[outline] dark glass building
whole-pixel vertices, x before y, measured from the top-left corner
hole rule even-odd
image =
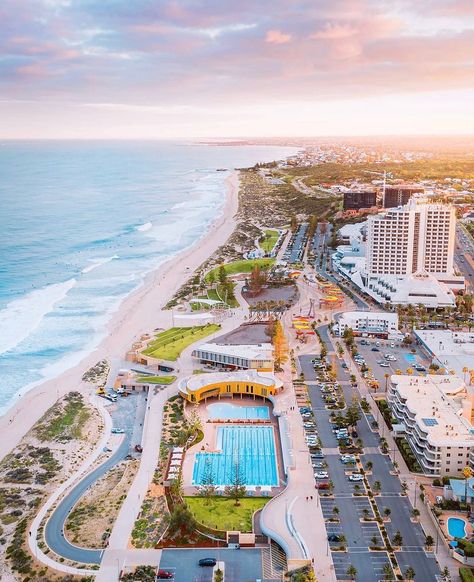
[[[407,204],[411,197],[415,194],[424,193],[424,189],[423,187],[407,185],[393,185],[389,186],[386,186],[383,202],[383,208],[393,208]]]
[[[370,208],[376,205],[376,191],[351,191],[344,193],[343,206],[344,210],[357,210],[366,208]]]

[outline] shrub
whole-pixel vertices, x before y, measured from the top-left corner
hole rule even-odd
[[[459,569],[459,572],[462,582],[474,582],[474,571],[469,568],[463,567]]]

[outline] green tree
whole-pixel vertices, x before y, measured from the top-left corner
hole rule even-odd
[[[219,268],[218,275],[218,279],[220,284],[223,285],[226,283],[227,279],[227,273],[224,264],[221,264]]]
[[[297,228],[298,225],[296,216],[294,215],[292,215],[290,219],[290,228],[293,233],[296,232]]]
[[[390,581],[388,580],[394,580],[394,576],[392,568],[389,562],[386,562],[383,567],[382,570],[384,580]]]
[[[178,532],[190,534],[193,532],[196,527],[196,522],[193,516],[187,507],[187,506],[182,503],[176,503],[174,506],[170,514],[166,517],[169,528],[171,532]]]
[[[410,565],[406,570],[405,573],[405,579],[408,580],[414,580],[416,574],[414,570]]]
[[[349,565],[346,572],[347,576],[349,576],[351,580],[355,580],[357,574],[357,570],[353,565]]]
[[[355,397],[352,402],[348,407],[345,415],[347,424],[350,427],[356,427],[357,423],[361,419],[361,414],[359,405],[358,401]]]
[[[391,514],[391,509],[387,507],[384,510],[384,514],[386,518],[389,518]]]
[[[380,492],[381,488],[381,482],[377,480],[377,481],[374,482],[373,487],[374,492]]]
[[[215,280],[215,274],[213,270],[212,269],[208,275],[208,281],[212,288],[213,284],[214,286]]]
[[[226,496],[235,501],[235,506],[240,506],[240,499],[246,495],[245,474],[241,467],[240,462],[238,455],[236,455],[234,459],[233,465],[231,471],[230,481],[230,485],[226,486],[224,491]]]
[[[205,504],[210,505],[213,497],[216,495],[216,488],[214,474],[212,468],[212,463],[209,457],[207,457],[205,463],[201,485],[198,488],[199,494],[205,498]]]
[[[394,546],[401,547],[403,544],[403,539],[401,534],[399,530],[398,529],[394,536],[392,541]]]
[[[431,535],[427,535],[425,540],[425,544],[426,548],[430,548],[433,546],[434,542],[433,538]]]

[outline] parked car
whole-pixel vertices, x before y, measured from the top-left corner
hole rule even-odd
[[[341,540],[340,536],[335,534],[328,534],[327,538],[329,542],[340,542]]]
[[[170,580],[174,578],[174,574],[173,573],[166,570],[158,570],[156,577],[156,580]]]
[[[353,474],[348,477],[349,481],[354,482],[358,482],[363,481],[363,476],[359,474]]]
[[[375,352],[379,352],[381,350],[377,347],[373,347],[372,346],[371,351]]]
[[[330,487],[329,483],[325,482],[320,482],[315,484],[315,488],[321,490],[326,490],[330,488]]]
[[[325,467],[325,463],[319,462],[313,462],[312,465],[313,468],[316,469],[323,469]]]
[[[314,477],[317,479],[328,479],[329,477],[329,476],[328,472],[324,471],[314,472]]]
[[[125,432],[124,429],[116,428],[112,428],[111,431],[112,434],[123,434]]]
[[[217,562],[215,558],[204,558],[199,560],[198,565],[201,567],[213,567],[215,566]]]
[[[382,362],[378,364],[381,366],[379,367],[385,367],[383,368],[390,367],[390,365],[386,362]]]

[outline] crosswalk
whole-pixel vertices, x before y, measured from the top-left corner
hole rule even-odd
[[[287,562],[285,553],[275,542],[271,541],[270,546],[266,547],[262,549],[262,561],[263,579],[280,579],[283,573],[287,571]]]

